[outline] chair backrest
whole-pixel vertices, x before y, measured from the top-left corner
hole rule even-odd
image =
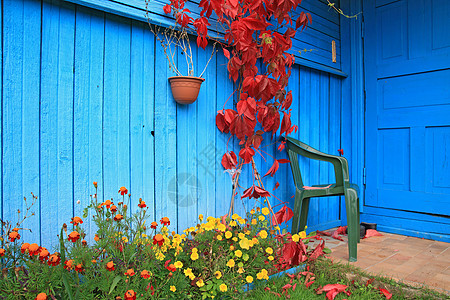
[[[336,182],[336,186],[344,186],[344,181],[348,180],[348,172],[347,168],[343,166],[343,162],[347,160],[342,157],[327,154],[319,151],[295,139],[290,137],[286,137],[286,147],[291,162],[291,166],[294,178],[295,185],[298,187],[303,187],[303,182],[299,165],[298,160],[298,154],[308,158],[332,163],[334,167]]]

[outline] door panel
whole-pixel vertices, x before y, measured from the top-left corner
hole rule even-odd
[[[364,50],[366,102],[366,171],[367,177],[365,205],[374,207],[450,216],[450,36],[450,1],[442,0],[426,1],[422,0],[379,1],[364,0],[364,19],[365,27]]]

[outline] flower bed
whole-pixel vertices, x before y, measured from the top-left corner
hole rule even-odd
[[[91,205],[85,209],[83,219],[77,216],[61,229],[59,251],[51,254],[49,250],[36,244],[21,243],[21,221],[14,226],[2,221],[4,235],[0,249],[2,276],[0,283],[0,298],[27,299],[151,299],[178,299],[183,298],[198,299],[213,298],[217,296],[235,296],[245,292],[243,285],[268,279],[270,275],[286,269],[323,254],[323,244],[315,249],[308,249],[304,242],[309,240],[304,231],[295,236],[277,233],[278,227],[272,224],[268,208],[253,208],[244,218],[236,214],[219,218],[199,216],[199,223],[179,234],[170,230],[170,220],[166,216],[147,225],[148,213],[145,202],[140,200],[136,214],[129,215],[127,190],[123,186],[119,191],[123,201],[115,202],[108,200],[98,204],[96,194],[92,196]],[[93,238],[93,245],[88,244],[82,221],[90,215],[98,228]]]

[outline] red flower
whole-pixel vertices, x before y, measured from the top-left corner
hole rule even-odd
[[[115,270],[115,266],[113,261],[111,261],[107,263],[106,266],[107,270],[109,271],[113,271]]]
[[[55,253],[51,255],[50,256],[48,259],[48,265],[56,266],[60,264],[61,260],[60,255],[59,257],[58,253]]]
[[[79,225],[77,224],[82,224],[83,222],[81,218],[76,216],[77,217],[73,217],[71,222],[69,223],[71,223],[75,226]]]
[[[159,244],[157,245],[162,246],[164,243],[164,238],[162,234],[156,234],[153,238],[153,244]]]
[[[0,257],[3,257],[5,254],[5,249],[1,248],[0,249]]]
[[[157,222],[153,221],[151,224],[151,228],[153,229],[156,229],[158,225]]]
[[[129,276],[130,276],[130,277],[135,275],[135,273],[133,269],[128,269],[126,273],[124,273],[124,275]]]
[[[121,214],[117,214],[114,218],[115,221],[119,221],[123,219],[123,216]]]
[[[47,300],[47,296],[46,293],[40,293],[36,296],[35,300]]]
[[[35,243],[34,243],[30,245],[28,249],[29,253],[30,256],[37,255],[40,253],[41,249],[41,247],[40,247]]]
[[[161,224],[162,224],[166,226],[170,225],[170,221],[168,217],[164,217],[160,220]]]
[[[29,243],[24,243],[23,245],[22,243],[21,249],[21,253],[25,253],[26,249],[27,251],[30,245]]]
[[[174,264],[171,264],[169,265],[165,268],[171,272],[175,272],[176,270],[176,266],[175,268]]]
[[[133,290],[129,290],[125,293],[124,300],[135,300],[136,298],[136,294]]]
[[[70,241],[75,242],[80,238],[80,234],[76,231],[73,231],[73,232],[69,234],[68,239]]]
[[[109,210],[110,206],[114,203],[112,201],[108,200],[107,200],[102,204],[105,205]]]
[[[41,261],[42,262],[47,259],[48,259],[49,255],[50,255],[48,250],[45,248],[41,248],[41,250],[39,254],[39,258]]]
[[[140,275],[141,275],[142,278],[147,279],[151,277],[150,273],[148,272],[150,271],[144,270],[143,270]]]
[[[119,189],[118,194],[119,192],[122,196],[129,193],[128,192],[128,191],[126,187],[123,186]]]
[[[64,269],[65,269],[69,271],[73,269],[73,265],[74,261],[72,260],[66,260],[64,264],[66,265],[64,265]]]
[[[141,201],[143,200],[141,198],[140,201],[138,205],[139,208],[143,208],[147,207],[145,201]]]
[[[82,267],[82,263],[80,263],[75,266],[75,271],[80,273],[84,271]]]
[[[14,242],[16,239],[19,240],[21,236],[20,235],[18,232],[14,231],[9,234],[10,242]]]
[[[112,213],[115,213],[117,211],[117,207],[114,205],[112,205],[110,209]]]

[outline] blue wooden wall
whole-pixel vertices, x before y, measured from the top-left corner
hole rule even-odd
[[[220,160],[226,148],[227,138],[215,127],[215,116],[232,91],[232,84],[228,77],[224,57],[220,54],[213,58],[204,76],[206,80],[195,103],[187,106],[178,105],[173,101],[167,78],[171,75],[162,50],[145,23],[66,2],[27,0],[3,0],[2,22],[1,103],[2,128],[1,135],[1,193],[0,210],[2,219],[16,220],[18,209],[24,209],[23,197],[35,193],[39,198],[33,210],[37,215],[26,220],[25,226],[34,232],[22,234],[27,242],[39,242],[47,246],[56,245],[56,237],[63,223],[68,223],[74,215],[80,216],[94,190],[91,182],[99,181],[99,201],[118,196],[118,189],[125,185],[132,195],[132,211],[136,209],[139,196],[147,202],[152,221],[168,215],[173,229],[182,230],[195,223],[198,214],[219,216],[227,213],[231,191],[231,177],[223,171]],[[297,65],[293,69],[290,84],[294,96],[292,121],[300,126],[296,137],[323,151],[336,154],[340,147],[342,79],[337,76]],[[312,200],[308,225],[312,228],[329,228],[340,224],[339,198]],[[274,178],[265,181],[270,192],[277,181],[281,185],[274,193],[277,198],[293,205],[294,188],[289,166],[284,164]],[[334,180],[331,165],[302,161],[306,186]],[[201,69],[211,53],[196,49],[193,41],[195,65]],[[238,213],[253,207],[253,200],[241,201],[238,197],[236,207]],[[286,153],[277,151],[274,144],[264,150],[277,158],[286,157]],[[272,164],[258,157],[261,174],[265,173]],[[242,185],[246,186],[252,174],[247,172],[242,175]],[[238,151],[238,145],[230,141],[229,148]],[[84,227],[93,230],[93,225],[85,220]],[[270,144],[268,136],[265,143]]]

